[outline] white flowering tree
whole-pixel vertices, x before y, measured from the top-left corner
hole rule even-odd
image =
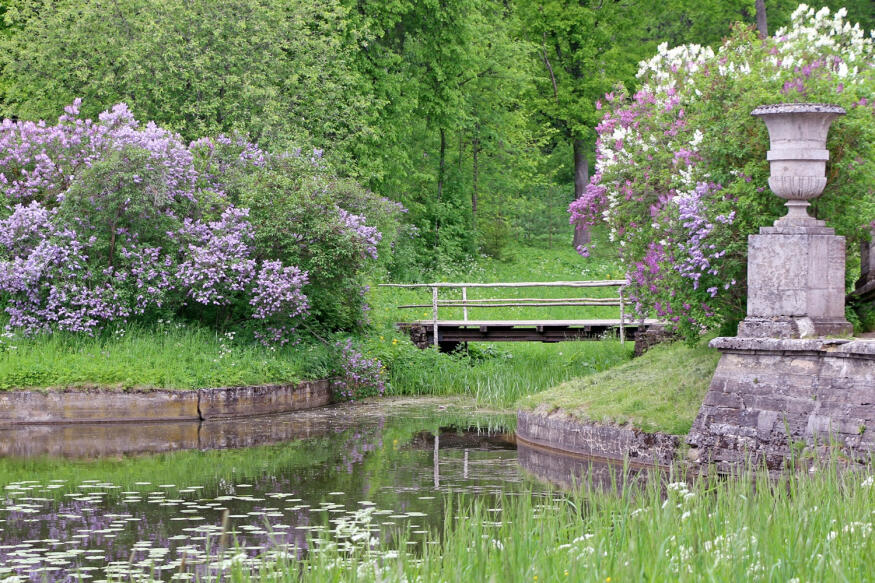
[[[749,115],[757,105],[784,102],[827,102],[842,105],[848,113],[833,124],[829,142],[828,184],[822,196],[813,203],[813,211],[849,240],[849,273],[853,275],[856,245],[869,232],[864,226],[875,217],[875,34],[846,21],[844,8],[832,15],[827,7],[817,12],[803,4],[793,12],[790,27],[778,30],[774,37],[760,39],[753,29],[739,25],[716,51],[702,46],[659,47],[657,55],[639,65],[640,90],[631,95],[619,88],[596,105],[605,112],[598,128],[596,172],[584,194],[570,206],[573,222],[589,224],[605,220],[626,267],[638,313],[663,317],[691,340],[704,329],[734,323],[745,315],[746,236],[783,214],[782,200],[768,192],[767,134],[764,125]]]

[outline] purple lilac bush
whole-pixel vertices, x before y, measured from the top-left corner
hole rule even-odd
[[[764,123],[749,116],[754,107],[770,102],[827,102],[841,104],[849,113],[835,122],[830,133],[829,183],[823,195],[813,203],[813,211],[848,239],[850,278],[858,267],[857,242],[868,236],[867,223],[875,217],[875,62],[875,36],[846,21],[844,9],[832,14],[826,7],[817,12],[800,4],[789,27],[764,40],[748,27],[738,26],[716,51],[695,44],[672,48],[662,45],[654,58],[639,65],[640,88],[631,94],[621,87],[596,104],[605,113],[597,129],[597,168],[585,193],[569,207],[572,222],[587,225],[606,221],[631,283],[631,293],[639,316],[658,315],[691,340],[707,328],[734,323],[745,315],[746,236],[784,214],[783,201],[769,192],[766,153],[769,143]]]
[[[348,338],[335,344],[336,348],[340,350],[340,360],[341,366],[338,372],[341,379],[338,383],[339,387],[337,391],[339,397],[349,400],[359,399],[371,396],[382,396],[386,391],[385,372],[382,362],[376,358],[369,358],[354,344],[353,340]]]
[[[79,99],[55,123],[3,120],[0,132],[0,301],[9,317],[8,327],[30,334],[60,330],[93,334],[109,322],[174,314],[217,326],[249,328],[264,343],[284,344],[293,338],[297,323],[311,313],[310,295],[317,295],[322,265],[308,261],[299,244],[293,250],[271,247],[272,229],[297,230],[305,251],[313,255],[321,243],[309,241],[303,219],[280,208],[251,210],[245,203],[253,199],[246,187],[267,173],[294,174],[285,181],[296,186],[272,193],[278,200],[309,200],[317,190],[319,205],[302,205],[310,222],[325,225],[348,244],[343,249],[362,258],[330,272],[330,278],[358,286],[365,259],[376,259],[381,233],[357,208],[342,208],[333,198],[330,173],[316,152],[308,158],[298,153],[271,155],[240,137],[203,138],[186,146],[178,135],[149,123],[142,127],[123,103],[115,106],[95,121],[78,117]],[[350,302],[360,310],[363,299]]]

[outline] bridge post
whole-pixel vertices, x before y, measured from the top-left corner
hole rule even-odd
[[[438,335],[438,286],[432,286],[432,306],[433,328],[433,344],[436,348],[439,346]]]
[[[624,286],[619,287],[620,314],[619,334],[620,336],[621,345],[625,345],[625,329],[624,324],[625,320],[624,297]]]

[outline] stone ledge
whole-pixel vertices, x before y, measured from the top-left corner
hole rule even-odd
[[[152,389],[148,390],[81,389],[0,391],[0,425],[145,422],[162,421],[195,421],[280,413],[328,405],[332,398],[332,383],[325,379],[292,384],[281,384],[189,390]]]
[[[668,467],[675,461],[677,449],[681,442],[681,437],[662,433],[648,433],[635,429],[580,421],[561,411],[548,413],[536,411],[518,411],[517,430],[518,439],[539,447],[582,456],[619,461],[629,460],[630,465],[638,465]]]
[[[731,353],[735,352],[771,354],[783,355],[789,353],[802,353],[813,356],[819,356],[848,357],[868,359],[875,359],[875,339],[850,339],[842,338],[794,339],[763,338],[727,337],[719,337],[710,341],[709,346],[724,352]]]

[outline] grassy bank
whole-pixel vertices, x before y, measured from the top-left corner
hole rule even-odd
[[[138,387],[152,387],[180,389],[286,382],[324,377],[330,368],[331,352],[318,342],[271,350],[258,344],[237,342],[231,334],[221,335],[206,328],[178,323],[159,323],[149,327],[131,325],[109,329],[94,337],[64,333],[32,337],[3,337],[0,349],[0,390],[31,387],[71,387],[94,386],[127,388]]]
[[[518,405],[524,409],[548,411],[560,409],[581,420],[631,425],[645,431],[657,431],[675,434],[687,434],[701,404],[719,358],[719,352],[708,347],[706,338],[694,347],[679,343],[656,346],[639,358],[598,374],[575,379],[540,393],[522,399]]]
[[[531,582],[582,581],[603,583],[626,581],[870,581],[875,549],[871,511],[875,502],[875,488],[870,477],[836,473],[827,468],[817,474],[794,476],[776,482],[752,475],[738,479],[704,478],[692,483],[651,481],[643,487],[627,487],[622,494],[584,490],[568,495],[543,498],[529,495],[506,497],[499,504],[459,499],[451,501],[444,532],[433,533],[421,556],[406,549],[403,537],[374,550],[360,544],[350,551],[350,527],[324,535],[305,561],[265,562],[260,571],[251,573],[239,569],[232,580],[375,581],[527,581]],[[354,528],[366,533],[371,519],[363,513]]]

